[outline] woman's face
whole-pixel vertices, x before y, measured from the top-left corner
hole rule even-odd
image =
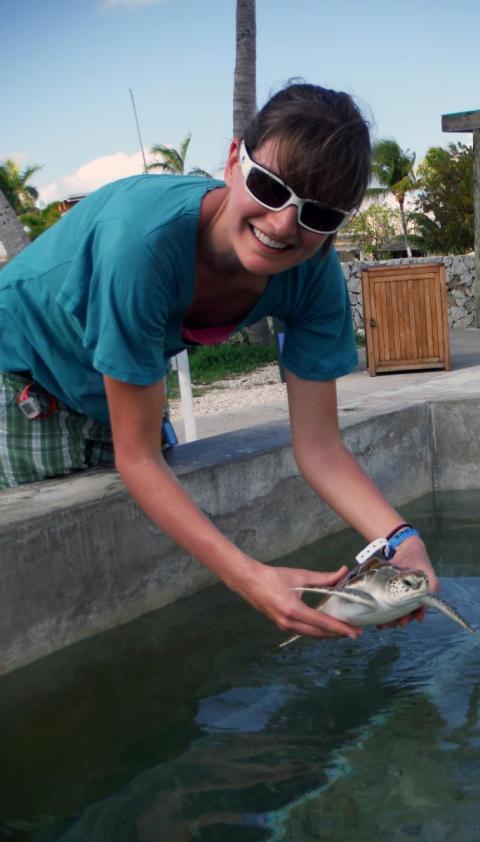
[[[328,235],[312,233],[297,224],[297,207],[291,206],[277,212],[266,209],[252,198],[245,188],[244,179],[238,160],[238,141],[233,141],[231,145],[225,171],[225,181],[230,189],[227,212],[228,216],[228,229],[233,249],[242,266],[253,274],[266,275],[275,274],[293,267],[312,257],[322,246]],[[255,150],[254,155],[256,161],[273,172],[277,173],[276,163],[275,144],[271,139]]]

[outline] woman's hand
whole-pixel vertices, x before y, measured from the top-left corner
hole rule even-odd
[[[282,567],[273,567],[249,560],[253,563],[234,581],[226,581],[227,584],[260,611],[276,623],[281,630],[290,633],[309,636],[317,639],[347,636],[355,640],[362,632],[361,629],[343,622],[307,606],[301,599],[301,592],[294,592],[293,588],[326,586],[331,588],[347,573],[347,567],[343,566],[335,572],[328,573],[314,572],[308,570]]]
[[[396,566],[405,569],[412,569],[421,570],[428,575],[430,591],[434,592],[438,590],[439,584],[430,559],[425,546],[420,537],[416,536],[412,536],[400,544],[395,554],[393,562]]]
[[[430,591],[436,592],[439,586],[437,578],[423,541],[418,536],[412,536],[404,541],[398,548],[393,559],[395,566],[405,569],[410,569],[421,570],[427,574],[429,581]],[[421,607],[419,609],[395,621],[385,624],[380,625],[377,627],[381,629],[407,625],[413,620],[423,622],[425,615],[425,608]]]

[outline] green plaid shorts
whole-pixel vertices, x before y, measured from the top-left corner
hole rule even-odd
[[[57,409],[52,415],[29,420],[18,407],[17,400],[22,391],[31,381],[27,376],[0,372],[0,489],[60,476],[92,467],[114,467],[114,455],[111,431],[109,426],[72,410],[62,402],[57,401]],[[36,383],[29,394],[36,398],[43,413],[49,411],[49,395]]]

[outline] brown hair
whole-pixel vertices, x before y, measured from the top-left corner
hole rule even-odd
[[[251,154],[266,141],[271,139],[275,140],[278,159],[278,175],[302,197],[308,197],[345,210],[357,209],[363,198],[371,175],[371,147],[368,126],[359,109],[348,94],[292,80],[265,104],[245,130],[243,138]],[[324,250],[330,246],[333,236],[325,243]]]

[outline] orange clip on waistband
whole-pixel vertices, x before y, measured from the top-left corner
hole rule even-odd
[[[39,411],[35,414],[31,414],[29,417],[33,419],[51,417],[57,409],[57,399],[49,393],[45,391],[45,395],[48,397],[49,403],[48,411],[44,412]],[[26,401],[31,400],[30,393],[31,388],[36,384],[32,382],[25,386],[18,398],[17,402],[19,405]]]

